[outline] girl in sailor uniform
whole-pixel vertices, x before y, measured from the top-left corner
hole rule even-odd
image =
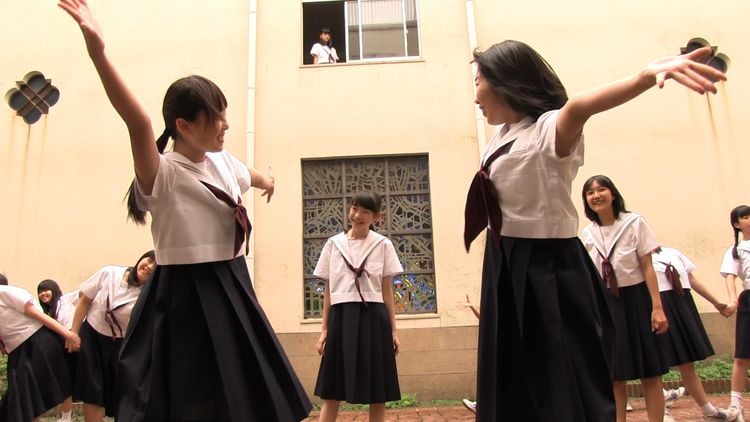
[[[572,183],[584,159],[583,127],[592,116],[627,102],[655,85],[662,86],[668,78],[699,92],[717,92],[712,80],[726,79],[723,74],[696,61],[710,53],[710,49],[697,50],[689,54],[656,60],[634,75],[582,93],[569,99],[563,85],[549,64],[532,48],[521,42],[509,40],[474,53],[475,77],[475,102],[490,124],[499,126],[486,146],[467,198],[464,241],[466,249],[481,232],[486,232],[479,331],[477,396],[479,421],[517,420],[606,421],[615,419],[614,401],[609,367],[613,331],[605,294],[596,270],[577,236],[579,219],[571,198]]]
[[[728,305],[719,301],[693,274],[695,266],[688,258],[677,249],[661,247],[652,254],[652,263],[657,277],[662,305],[670,327],[665,334],[657,337],[665,365],[678,368],[687,391],[701,408],[705,419],[719,421],[731,421],[736,419],[738,413],[736,409],[720,409],[710,403],[699,377],[695,370],[694,363],[713,355],[714,351],[705,330],[692,296],[693,290],[706,299],[723,315]]]
[[[662,305],[657,281],[650,256],[660,246],[642,216],[627,211],[624,200],[612,181],[607,176],[597,175],[589,178],[584,184],[582,191],[585,212],[591,223],[583,229],[583,242],[594,264],[600,271],[604,284],[608,288],[615,329],[614,391],[617,409],[618,421],[625,421],[627,400],[626,381],[640,379],[643,385],[649,421],[661,421],[664,417],[664,399],[662,388],[661,376],[668,372],[668,366],[661,355],[656,335],[665,333],[669,327]]]
[[[729,293],[730,309],[736,312],[735,350],[732,374],[732,386],[730,396],[730,409],[737,409],[740,414],[737,421],[744,421],[742,401],[742,392],[746,391],[747,372],[750,365],[750,206],[741,205],[734,208],[730,213],[730,220],[734,234],[734,245],[732,249],[732,261],[723,263],[721,271],[726,278],[727,289]],[[739,278],[742,282],[742,291],[738,296],[735,281]],[[736,276],[732,273],[736,270]]]
[[[59,322],[68,329],[72,329],[72,323],[75,309],[79,300],[79,291],[74,291],[63,295],[59,286],[56,281],[49,279],[45,279],[38,284],[37,289],[37,293],[38,301],[44,313],[50,316]],[[64,354],[66,362],[66,366],[72,382],[74,381],[76,370],[76,365],[78,353],[66,351]],[[60,406],[61,416],[59,422],[63,422],[70,421],[73,408],[72,397],[70,397]],[[64,343],[60,347],[64,349]]]
[[[118,422],[155,421],[296,421],[306,418],[312,406],[255,295],[244,255],[251,228],[241,196],[252,187],[260,188],[269,201],[274,191],[274,179],[250,168],[224,149],[224,133],[229,127],[226,118],[227,99],[217,85],[202,76],[187,76],[172,83],[165,94],[162,111],[166,129],[156,140],[150,118],[122,80],[106,54],[101,31],[85,0],[60,0],[58,4],[80,25],[89,54],[111,103],[128,127],[136,177],[131,187],[128,203],[129,214],[136,222],[145,223],[146,211],[152,216],[151,228],[158,265],[135,306],[120,355]],[[174,139],[174,151],[162,154],[170,137]]]
[[[134,267],[106,266],[100,269],[80,285],[81,296],[75,311],[72,323],[72,331],[80,335],[82,344],[78,359],[75,379],[73,399],[83,402],[83,414],[86,422],[101,421],[105,414],[111,417],[116,415],[118,378],[117,373],[118,357],[124,336],[127,330],[132,310],[144,286],[156,266],[154,251],[148,251],[139,258]]]
[[[314,394],[324,399],[319,421],[335,422],[340,401],[369,404],[369,421],[384,421],[385,401],[400,400],[400,394],[395,357],[399,350],[399,342],[396,331],[392,278],[403,271],[391,241],[370,229],[374,221],[381,218],[381,197],[371,192],[361,192],[352,198],[348,215],[351,225],[350,229],[327,240],[313,274],[326,281],[321,335],[316,348],[322,358]]]
[[[72,350],[80,345],[80,338],[41,310],[34,302],[33,297],[30,293],[20,288],[7,285],[7,278],[0,273],[0,353],[9,355],[7,363],[7,390],[0,400],[0,422],[24,422],[35,421],[50,409],[64,402],[71,394],[71,385],[58,335],[62,337],[68,350]]]

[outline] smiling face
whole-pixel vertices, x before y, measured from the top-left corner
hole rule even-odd
[[[156,261],[152,258],[147,256],[140,260],[136,266],[135,270],[136,272],[136,276],[138,281],[138,285],[144,284],[149,278],[151,274],[156,267]]]
[[[38,296],[40,303],[45,304],[50,304],[52,300],[53,294],[54,293],[50,290],[47,289],[39,291]]]
[[[745,239],[750,238],[750,214],[742,216],[737,218],[737,221],[733,222],[733,226],[740,231]]]
[[[586,201],[590,209],[596,213],[601,218],[603,214],[613,214],[613,206],[612,206],[614,198],[612,191],[595,180],[585,192]]]
[[[226,118],[226,110],[223,110],[217,118],[209,122],[206,112],[201,112],[196,120],[191,122],[184,119],[177,119],[177,126],[180,133],[179,141],[175,145],[175,150],[189,158],[195,162],[203,161],[206,152],[219,152],[223,149],[224,143],[224,135],[229,127]]]
[[[482,74],[478,67],[479,66],[475,66],[475,76],[474,80],[476,88],[475,98],[475,102],[479,107],[488,123],[492,125],[497,125],[505,123],[515,123],[521,120],[522,116],[510,108],[502,99],[493,88],[491,84]]]
[[[352,228],[356,230],[369,230],[369,228],[374,221],[376,221],[380,214],[372,211],[364,207],[356,205],[351,205],[349,209],[349,218]]]

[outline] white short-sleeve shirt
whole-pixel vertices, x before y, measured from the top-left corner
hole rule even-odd
[[[665,247],[661,247],[661,252],[652,254],[652,261],[659,287],[659,292],[673,290],[673,287],[667,278],[665,272],[668,264],[671,264],[678,272],[680,279],[680,285],[685,289],[691,289],[689,278],[689,274],[697,268],[686,256],[677,249]]]
[[[41,328],[42,324],[35,319],[25,314],[25,306],[30,303],[37,307],[43,314],[41,307],[35,303],[33,297],[30,293],[23,289],[13,286],[0,285],[0,338],[9,354],[18,347]]]
[[[569,156],[562,158],[558,157],[555,151],[557,109],[543,114],[535,121],[528,117],[506,128],[501,124],[482,155],[482,162],[500,147],[515,140],[509,152],[496,159],[490,166],[490,177],[498,193],[503,222],[501,231],[503,236],[527,238],[569,238],[576,237],[578,232],[578,215],[571,198],[572,183],[584,159],[583,134]]]
[[[139,185],[137,197],[138,207],[151,213],[153,219],[151,229],[155,247],[156,260],[161,265],[186,264],[229,260],[242,255],[242,248],[235,254],[235,229],[234,208],[217,198],[202,182],[208,183],[221,189],[237,202],[241,201],[241,195],[251,187],[250,173],[247,167],[227,151],[215,153],[206,153],[206,160],[201,163],[195,163],[177,152],[170,152],[160,156],[160,161],[151,195],[144,195]]]
[[[615,231],[615,235],[611,237],[608,242],[601,233],[599,225],[593,222],[586,226],[583,231],[583,242],[593,262],[601,273],[602,263],[608,255],[616,276],[619,287],[631,286],[646,280],[640,265],[640,258],[660,247],[657,241],[643,217],[634,213],[621,213],[611,229]]]
[[[114,266],[105,266],[82,283],[80,290],[84,296],[93,301],[86,316],[86,321],[100,334],[111,337],[120,338],[126,333],[132,309],[143,287],[130,286],[123,278],[128,267]],[[108,309],[112,311],[114,319],[106,317]]]
[[[727,249],[724,254],[720,268],[720,274],[725,278],[729,275],[733,275],[738,276],[739,272],[739,264],[738,260],[734,258],[733,253],[733,246]]]
[[[310,54],[314,56],[318,56],[318,64],[333,63],[337,62],[339,58],[338,57],[335,48],[323,45],[319,43],[315,43],[310,50]]]
[[[57,316],[56,319],[61,324],[68,329],[71,329],[76,307],[79,301],[79,291],[77,290],[65,294],[61,296],[58,302]]]
[[[737,247],[737,251],[739,256],[739,270],[738,275],[743,281],[743,288],[746,290],[750,289],[750,240],[743,240],[738,243]]]
[[[345,263],[346,259],[355,269],[359,267],[366,257],[365,271],[359,279],[361,293],[366,302],[376,302],[383,303],[382,286],[383,278],[400,274],[403,270],[393,245],[390,240],[377,233],[370,231],[366,239],[358,240],[348,240],[346,233],[339,234],[328,239],[324,246],[314,272],[315,276],[328,281],[329,287],[331,304],[350,302],[358,302],[362,301],[354,281],[354,274]]]

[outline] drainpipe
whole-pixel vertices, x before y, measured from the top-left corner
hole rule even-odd
[[[473,0],[465,0],[468,33],[469,47],[469,55],[471,58],[471,54],[477,47],[477,34]],[[486,145],[486,140],[484,116],[479,108],[475,105],[475,120],[478,154],[480,157]],[[472,83],[473,94],[476,95],[476,86]]]
[[[246,152],[245,161],[249,167],[254,167],[255,135],[255,104],[256,82],[257,28],[257,0],[249,0],[248,26],[249,32],[247,37],[248,41],[247,100],[247,104],[246,125],[247,129],[246,138]],[[249,253],[246,259],[249,273],[254,284],[255,277],[254,270],[254,235],[251,234],[250,238]],[[254,216],[254,195],[251,188],[250,192],[246,197],[247,208],[251,211],[249,217],[253,225],[255,225]]]

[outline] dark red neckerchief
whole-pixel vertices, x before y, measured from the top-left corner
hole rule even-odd
[[[499,246],[502,223],[502,215],[498,200],[499,196],[489,176],[491,164],[501,156],[508,153],[515,140],[513,140],[502,146],[490,155],[474,176],[467,195],[465,211],[464,244],[468,253],[472,241],[488,226],[494,240]]]
[[[347,266],[354,274],[354,282],[362,302],[366,308],[368,306],[362,294],[360,285],[359,281],[359,277],[365,274],[369,277],[371,275],[364,269],[369,253],[363,260],[359,267],[355,268],[342,254],[342,258]]]
[[[679,272],[677,270],[671,263],[668,263],[660,262],[665,265],[665,270],[664,272],[667,279],[670,283],[674,291],[679,295],[684,297],[684,290],[681,284]]]
[[[234,217],[236,226],[235,231],[235,247],[234,254],[236,255],[241,249],[242,244],[244,239],[246,245],[246,256],[249,252],[249,238],[252,228],[251,224],[248,217],[246,208],[242,204],[240,196],[236,202],[226,193],[226,192],[208,183],[201,181],[201,183],[205,186],[219,199],[234,209]]]
[[[112,333],[112,340],[123,337],[124,333],[122,328],[119,322],[113,312],[126,304],[121,305],[113,309],[111,308],[109,295],[107,296],[106,303],[107,308],[105,312],[105,321],[109,326]],[[119,332],[119,337],[116,332],[115,327]]]

